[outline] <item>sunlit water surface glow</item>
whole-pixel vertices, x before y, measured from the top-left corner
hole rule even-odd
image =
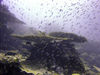
[[[16,15],[16,17],[25,22],[28,26],[33,27],[39,30],[47,32],[53,31],[57,31],[72,32],[77,33],[79,35],[85,36],[89,39],[93,40],[100,41],[100,20],[100,0],[3,0],[3,2],[2,3],[8,6],[9,6],[9,10]]]

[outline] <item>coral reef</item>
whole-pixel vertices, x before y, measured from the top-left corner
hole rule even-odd
[[[32,62],[33,65],[37,65],[37,64],[42,67],[47,67],[48,70],[53,70],[57,72],[58,72],[57,69],[59,67],[63,69],[63,72],[69,74],[67,75],[71,75],[73,73],[84,73],[85,71],[84,67],[79,57],[79,55],[77,51],[75,49],[74,41],[76,44],[76,42],[80,43],[79,42],[81,43],[86,41],[86,39],[82,37],[72,34],[59,32],[59,33],[56,34],[59,36],[54,36],[50,34],[52,33],[48,34],[46,34],[42,35],[42,33],[40,37],[39,35],[37,36],[31,35],[25,36],[13,35],[14,37],[19,38],[26,41],[26,44],[24,44],[27,49],[29,49],[30,53],[31,51],[31,56],[29,57],[27,61],[30,62],[28,61]],[[79,39],[80,39],[80,40],[76,40],[76,38]],[[51,34],[55,34],[57,33],[53,33]],[[79,41],[81,40],[85,40],[83,41]],[[70,37],[67,36],[70,35]],[[34,42],[34,44],[31,43]],[[65,36],[62,36],[63,35]]]

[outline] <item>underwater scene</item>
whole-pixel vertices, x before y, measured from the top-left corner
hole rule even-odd
[[[100,75],[100,0],[0,0],[0,75]]]

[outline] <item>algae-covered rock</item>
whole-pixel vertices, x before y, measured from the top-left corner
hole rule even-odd
[[[77,42],[81,43],[82,41],[82,43],[87,41],[88,40],[84,37],[76,35],[77,34],[69,33],[57,32],[53,32],[48,35],[55,37],[70,38],[70,42]]]
[[[25,56],[17,50],[10,50],[8,51],[0,50],[0,75],[34,75],[32,73],[28,73],[24,71],[23,72],[20,68],[21,66],[21,62],[23,62],[27,59],[29,55],[25,55]]]
[[[24,72],[26,71],[22,71],[20,68],[20,63],[12,62],[8,63],[10,62],[2,63],[0,60],[0,75],[33,75],[35,74]]]
[[[0,51],[0,62],[4,63],[8,62],[6,63],[17,62],[22,62],[26,60],[29,56],[30,55],[25,55],[21,53],[17,50],[12,50],[8,51]]]

